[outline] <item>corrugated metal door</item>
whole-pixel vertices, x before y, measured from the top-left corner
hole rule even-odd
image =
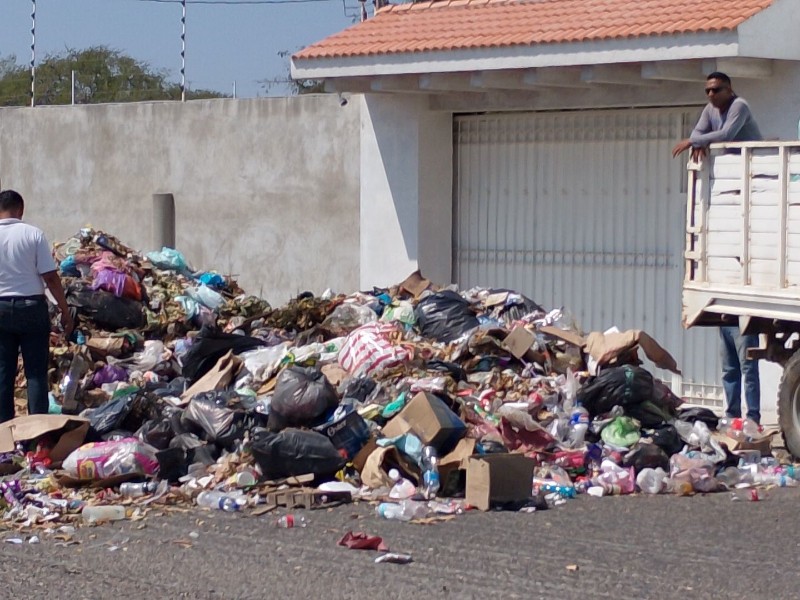
[[[474,286],[501,286],[519,290],[546,307],[566,307],[584,331],[603,330],[614,325],[622,329],[645,329],[674,354],[684,372],[684,379],[658,372],[677,392],[703,405],[722,406],[722,392],[719,386],[718,341],[716,330],[683,330],[681,322],[685,204],[685,159],[671,159],[671,148],[678,139],[685,137],[696,119],[699,109],[638,109],[536,113],[510,113],[456,116],[454,120],[454,279],[463,288]]]

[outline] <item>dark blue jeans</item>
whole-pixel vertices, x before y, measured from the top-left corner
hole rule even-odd
[[[49,405],[48,396],[49,389],[47,376],[49,359],[49,342],[50,324],[47,303],[43,295],[40,299],[28,299],[0,300],[0,422],[7,421],[15,417],[14,396],[14,388],[18,358],[21,350],[27,384],[28,408],[30,414],[47,414]]]
[[[741,402],[742,378],[744,378],[745,401],[747,408],[747,417],[760,424],[760,382],[758,366],[758,360],[747,360],[746,355],[747,348],[759,346],[758,335],[742,335],[737,326],[726,326],[720,328],[722,347],[721,356],[723,373],[722,380],[727,403],[726,416],[737,418],[741,417]]]

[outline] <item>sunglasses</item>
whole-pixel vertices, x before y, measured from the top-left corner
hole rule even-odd
[[[704,90],[706,94],[707,95],[711,93],[716,94],[723,90],[728,88],[717,86],[716,87],[712,87],[706,88]]]

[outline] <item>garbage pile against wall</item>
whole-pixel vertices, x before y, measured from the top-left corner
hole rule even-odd
[[[564,309],[547,309],[514,290],[438,287],[417,273],[395,286],[344,295],[303,293],[278,308],[243,292],[229,276],[194,270],[176,249],[140,254],[106,233],[85,229],[54,251],[77,325],[75,335],[52,346],[50,415],[24,415],[25,382],[20,370],[17,419],[0,425],[0,460],[3,518],[8,525],[36,525],[53,530],[73,521],[91,523],[132,517],[151,506],[193,503],[208,508],[265,513],[282,508],[313,508],[357,500],[375,502],[378,517],[411,521],[439,513],[460,514],[469,509],[542,510],[567,503],[578,495],[748,493],[762,487],[796,485],[794,468],[773,457],[769,434],[753,422],[718,418],[709,410],[687,406],[643,364],[678,373],[674,358],[644,331],[582,332]]]

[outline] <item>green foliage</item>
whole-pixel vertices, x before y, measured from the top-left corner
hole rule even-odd
[[[63,53],[48,55],[35,69],[35,83],[36,105],[58,105],[71,103],[72,81],[72,72],[75,71],[75,102],[79,104],[90,104],[163,100],[180,100],[180,84],[168,81],[168,73],[163,70],[155,70],[148,64],[103,46],[99,46],[81,50],[67,50]],[[0,106],[21,106],[30,104],[30,72],[27,67],[16,64],[16,58],[12,56],[0,59]],[[186,99],[193,99],[229,97],[225,94],[207,90],[187,90]]]

